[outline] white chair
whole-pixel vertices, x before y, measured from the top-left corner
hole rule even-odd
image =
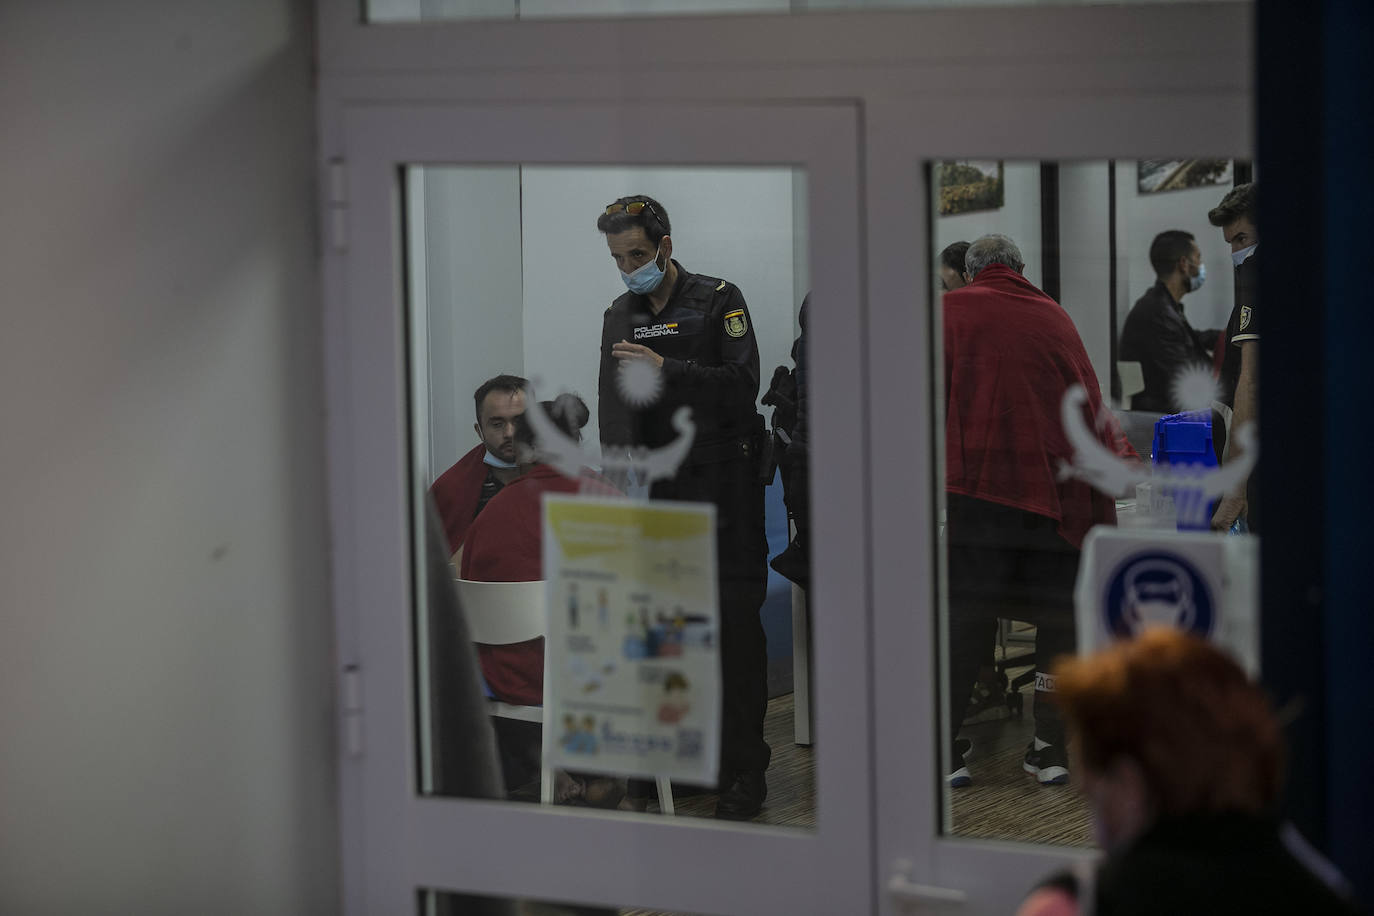
[[[459,602],[467,621],[470,637],[476,643],[487,645],[505,645],[529,641],[547,635],[546,583],[542,580],[522,582],[483,582],[455,578]],[[494,716],[544,724],[544,710],[542,706],[515,705],[489,698],[489,712]],[[553,772],[547,763],[548,756],[541,748],[541,803],[552,804]],[[656,780],[661,811],[669,815],[674,813],[670,782],[665,776]],[[550,656],[546,645],[544,672],[547,682]],[[542,740],[547,741],[549,732],[545,726]]]
[[[1132,396],[1143,391],[1145,386],[1142,367],[1140,361],[1133,361],[1117,360],[1117,369],[1121,382],[1121,404],[1124,409],[1128,409],[1130,405]]]

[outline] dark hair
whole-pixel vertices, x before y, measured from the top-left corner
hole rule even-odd
[[[1172,273],[1181,259],[1190,255],[1194,241],[1192,234],[1182,230],[1168,230],[1157,235],[1151,245],[1149,252],[1149,260],[1157,276],[1164,277]]]
[[[971,243],[964,241],[957,241],[944,248],[939,255],[941,265],[950,269],[961,276],[965,271],[965,255]]]
[[[1080,744],[1080,757],[1087,769],[1104,773],[1118,757],[1133,760],[1139,765],[1160,816],[1227,811],[1263,812],[1275,803],[1281,782],[1283,747],[1279,724],[1263,691],[1223,652],[1198,637],[1161,626],[1087,657],[1062,659],[1055,665],[1056,685],[1055,701]]]
[[[476,420],[481,423],[481,409],[487,395],[493,391],[502,391],[513,395],[519,393],[528,386],[528,381],[521,377],[509,374],[502,374],[489,379],[476,389],[474,396]]]
[[[637,214],[631,214],[622,209],[613,213],[603,212],[598,218],[596,224],[598,230],[605,234],[615,234],[641,227],[650,241],[656,245],[660,243],[663,237],[671,234],[671,224],[665,207],[657,201],[646,195],[632,195],[618,199],[609,206],[624,205],[642,201],[648,205]]]
[[[1220,203],[1207,214],[1210,225],[1223,228],[1241,218],[1247,218],[1253,225],[1257,225],[1258,198],[1257,183],[1251,182],[1237,186],[1227,193]]]
[[[576,441],[581,442],[581,429],[589,422],[589,408],[577,394],[563,393],[553,400],[539,402],[539,406],[565,434]],[[516,426],[515,437],[517,441],[529,446],[535,446],[534,430],[528,420],[523,418]]]

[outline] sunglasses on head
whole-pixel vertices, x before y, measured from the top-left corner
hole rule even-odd
[[[637,216],[647,208],[657,221],[662,224],[662,219],[654,207],[647,201],[640,200],[627,203],[614,203],[607,206],[604,212],[609,216],[623,211],[631,216]]]

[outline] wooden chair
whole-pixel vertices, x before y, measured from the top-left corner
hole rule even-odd
[[[546,583],[542,580],[522,582],[486,582],[454,578],[460,605],[465,615],[473,642],[488,645],[505,645],[524,642],[547,635]],[[509,704],[489,697],[490,715],[544,724],[544,707]],[[547,755],[541,752],[541,804],[552,804],[553,772],[547,763]],[[674,813],[671,787],[666,776],[656,779],[661,811],[670,815]],[[548,676],[549,653],[545,651],[545,680]],[[548,741],[548,728],[544,727],[542,740]]]

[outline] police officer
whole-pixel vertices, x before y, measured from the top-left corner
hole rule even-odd
[[[673,478],[652,484],[651,498],[714,503],[716,508],[723,682],[720,797],[715,816],[738,821],[756,816],[766,796],[765,774],[771,755],[762,733],[767,704],[766,638],[758,615],[766,593],[767,557],[760,458],[764,422],[755,407],[760,378],[758,349],[748,309],[740,290],[726,280],[690,273],[672,258],[671,224],[665,207],[651,198],[637,194],[614,201],[596,220],[628,290],[605,311],[601,345],[598,409],[601,441],[606,455],[624,451],[628,447],[659,448],[677,437],[670,418],[680,406],[689,406],[697,432],[690,452]],[[648,378],[650,392],[627,382],[626,376]]]

